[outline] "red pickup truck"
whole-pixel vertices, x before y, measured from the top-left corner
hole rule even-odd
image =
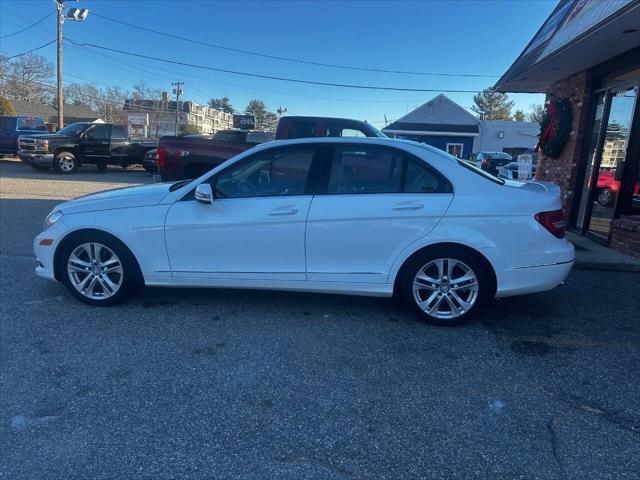
[[[225,130],[217,132],[212,137],[200,136],[165,136],[160,139],[157,149],[158,170],[163,180],[168,181],[196,178],[230,158],[260,143],[272,140],[317,137],[385,137],[384,134],[368,123],[356,120],[336,118],[287,116],[280,119],[276,130],[275,137],[264,132],[241,130]]]

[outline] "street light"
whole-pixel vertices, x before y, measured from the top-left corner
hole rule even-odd
[[[63,15],[64,3],[65,0],[51,0],[56,4],[57,12],[57,95],[58,117],[58,130],[64,127],[64,110],[63,91],[62,58],[63,40],[62,27],[65,19],[73,21],[83,21],[88,17],[89,10],[84,8],[70,8],[65,16]]]

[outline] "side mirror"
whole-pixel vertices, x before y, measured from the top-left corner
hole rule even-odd
[[[201,203],[211,205],[213,202],[213,196],[211,187],[209,183],[202,183],[197,186],[195,193],[195,200]]]

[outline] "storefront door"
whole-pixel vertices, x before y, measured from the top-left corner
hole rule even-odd
[[[591,142],[589,161],[579,216],[579,221],[586,232],[597,239],[608,241],[611,228],[611,221],[615,215],[619,195],[624,178],[625,165],[628,155],[628,148],[638,91],[638,85],[617,89],[613,89],[599,96]]]

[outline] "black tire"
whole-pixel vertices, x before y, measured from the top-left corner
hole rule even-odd
[[[489,297],[491,286],[491,277],[484,263],[474,254],[462,248],[448,247],[437,247],[416,255],[408,261],[401,271],[400,284],[400,294],[405,305],[409,305],[420,318],[430,324],[441,326],[455,326],[464,323],[473,317],[478,308]],[[464,267],[469,268],[475,277],[477,290],[469,308],[465,308],[450,295],[455,294],[464,301],[469,300],[474,287],[470,284],[469,289],[453,289],[454,282],[449,283],[446,279],[443,284],[430,285],[414,294],[414,280],[417,274],[426,266],[440,259],[454,260],[454,275],[458,275],[464,271]],[[418,305],[416,295],[423,301],[430,297],[427,292],[450,298],[443,298],[443,307],[444,312],[439,315],[439,306],[434,314],[430,314]],[[451,318],[442,318],[448,308],[452,313]],[[454,313],[453,305],[458,308]],[[461,307],[465,313],[459,313]],[[438,268],[432,265],[427,271],[432,268]],[[439,297],[435,297],[434,301],[438,301]],[[446,262],[443,269],[447,268]]]
[[[50,169],[51,167],[44,165],[42,165],[32,164],[31,163],[29,164],[31,168],[37,171],[45,171]]]
[[[61,151],[55,155],[54,159],[53,166],[56,172],[64,174],[70,174],[76,171],[78,167],[78,161],[73,153],[66,151]]]
[[[604,207],[609,207],[614,203],[615,195],[611,189],[603,188],[597,192],[597,203]]]
[[[67,288],[71,295],[86,304],[97,306],[106,306],[120,303],[127,299],[134,290],[143,284],[142,277],[137,263],[133,255],[124,244],[110,235],[99,232],[86,232],[74,236],[70,241],[63,243],[59,257],[59,263],[56,267],[58,272],[57,276]],[[69,259],[81,246],[88,244],[99,244],[114,253],[120,262],[122,274],[105,273],[102,275],[109,275],[112,282],[120,282],[116,292],[105,298],[92,298],[80,292],[74,285],[72,278],[73,274],[69,272]],[[98,282],[96,286],[98,295],[105,291]],[[104,255],[105,249],[101,250],[103,258],[107,261],[114,258],[108,255]],[[81,280],[85,277],[81,276],[76,278]],[[84,275],[83,271],[80,275]]]

